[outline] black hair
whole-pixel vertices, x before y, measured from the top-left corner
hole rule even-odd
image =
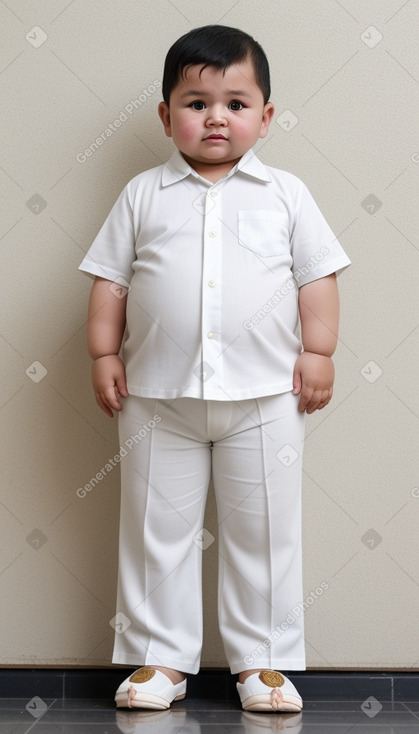
[[[265,104],[270,98],[270,77],[268,60],[260,44],[249,35],[239,29],[220,25],[207,25],[192,30],[181,37],[172,45],[167,54],[164,68],[162,88],[164,102],[169,103],[170,95],[186,68],[191,65],[213,66],[224,71],[234,63],[242,63],[248,56],[253,64],[256,81],[263,94]]]

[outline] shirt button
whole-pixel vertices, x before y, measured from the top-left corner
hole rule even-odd
[[[209,236],[212,238],[216,237],[216,232],[212,230],[209,232]]]
[[[215,287],[216,284],[214,280],[209,280],[208,282],[208,286],[213,287]]]
[[[210,330],[207,334],[207,337],[210,339],[214,338],[214,333],[211,331]]]
[[[211,197],[214,198],[217,196],[217,192],[211,191],[210,194]]]

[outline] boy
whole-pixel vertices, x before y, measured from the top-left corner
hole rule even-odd
[[[334,376],[332,356],[336,347],[339,309],[336,274],[350,263],[303,183],[292,174],[263,165],[251,149],[259,138],[266,137],[275,110],[270,99],[269,66],[262,48],[247,33],[223,26],[206,26],[187,33],[172,46],[166,58],[159,116],[176,149],[168,163],[137,175],[124,189],[80,267],[95,278],[89,303],[88,346],[93,362],[92,374],[97,403],[110,417],[118,410],[121,445],[130,447],[121,464],[121,502],[118,609],[124,616],[126,630],[115,636],[113,662],[143,666],[121,684],[116,694],[117,706],[163,709],[186,694],[186,675],[198,672],[202,640],[201,557],[206,535],[202,528],[207,488],[212,468],[219,524],[219,624],[231,672],[239,676],[237,687],[244,710],[301,711],[302,701],[292,682],[274,668],[305,669],[303,622],[284,623],[294,605],[302,600],[300,497],[304,415],[325,407],[331,399]],[[123,359],[118,357],[124,333]],[[301,338],[296,334],[300,315]]]

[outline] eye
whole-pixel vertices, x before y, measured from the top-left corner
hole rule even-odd
[[[200,111],[204,109],[205,108],[205,104],[201,101],[193,101],[189,106],[194,109],[198,111]]]
[[[237,100],[232,100],[229,105],[229,109],[230,109],[233,111],[239,111],[239,110],[243,109],[243,104]]]

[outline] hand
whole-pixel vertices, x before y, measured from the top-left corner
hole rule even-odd
[[[109,417],[113,417],[113,410],[120,411],[122,407],[119,397],[128,397],[124,364],[118,355],[113,354],[100,357],[95,360],[92,365],[92,381],[97,404]]]
[[[294,368],[293,385],[294,385],[293,394],[300,395],[298,410],[310,414],[316,410],[320,410],[328,404],[332,396],[333,391],[334,373],[334,365],[331,357],[324,356],[311,352],[303,352],[298,358]]]

